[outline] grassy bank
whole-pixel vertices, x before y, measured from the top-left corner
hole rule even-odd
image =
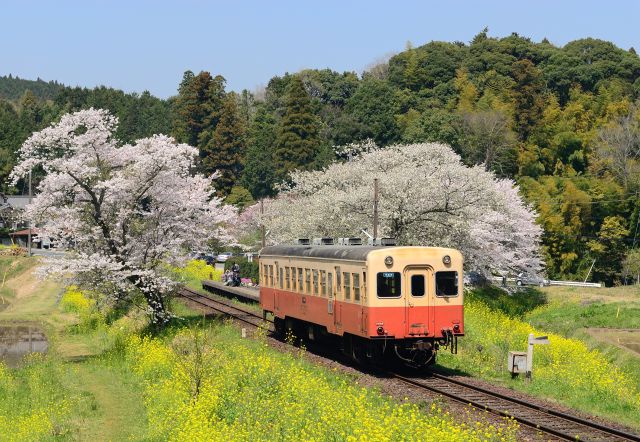
[[[614,325],[619,323],[615,320],[616,312],[620,311],[618,318],[628,318],[633,325],[637,319],[632,316],[637,307],[632,301],[617,305],[619,294],[603,293],[609,297],[605,300],[590,299],[586,304],[579,296],[575,298],[552,292],[527,291],[510,296],[490,288],[476,291],[468,296],[465,308],[466,335],[461,342],[459,355],[453,356],[443,353],[440,362],[444,366],[456,369],[497,382],[519,390],[554,400],[574,408],[601,415],[640,429],[640,366],[638,358],[610,345],[594,342],[584,331],[584,327]],[[512,380],[507,370],[507,354],[509,350],[525,351],[528,333],[549,336],[551,345],[535,347],[534,378],[530,384],[519,378]]]

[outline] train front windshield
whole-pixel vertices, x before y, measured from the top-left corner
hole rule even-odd
[[[379,272],[377,275],[377,296],[381,298],[397,298],[401,296],[401,274],[398,272]]]
[[[458,295],[458,272],[454,271],[438,271],[435,276],[436,282],[436,296],[442,296],[449,297]]]

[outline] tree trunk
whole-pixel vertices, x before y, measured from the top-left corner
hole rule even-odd
[[[166,300],[162,292],[149,285],[145,279],[135,276],[128,279],[141,291],[144,296],[151,313],[151,323],[154,328],[162,328],[170,321],[171,316],[167,309]]]
[[[143,291],[147,303],[151,310],[151,319],[153,327],[162,328],[170,321],[170,315],[166,308],[166,304],[163,295],[159,292],[147,289],[149,291]]]

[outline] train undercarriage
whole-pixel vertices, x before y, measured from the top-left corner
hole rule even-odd
[[[346,333],[341,336],[329,333],[325,327],[288,317],[284,319],[275,317],[274,322],[276,333],[281,339],[296,341],[298,339],[308,342],[331,345],[340,348],[343,354],[359,364],[377,366],[399,363],[418,369],[425,369],[435,363],[438,349],[442,347],[450,347],[453,352],[457,345],[457,337],[445,335],[444,339],[422,338],[396,339],[384,336],[371,338],[365,338]]]

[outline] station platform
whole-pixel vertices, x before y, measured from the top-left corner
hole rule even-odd
[[[260,293],[258,288],[242,287],[235,287],[227,286],[220,282],[209,280],[202,280],[202,286],[204,290],[224,296],[231,296],[257,302],[260,300],[259,293]]]

